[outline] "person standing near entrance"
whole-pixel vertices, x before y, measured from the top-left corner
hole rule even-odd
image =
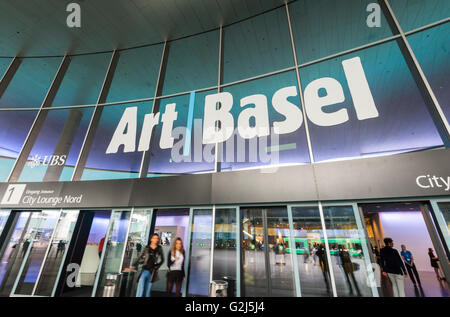
[[[145,247],[140,256],[139,256],[131,267],[124,270],[125,272],[129,272],[137,267],[139,263],[143,264],[142,270],[138,279],[138,285],[137,290],[136,297],[150,297],[153,283],[157,281],[158,277],[157,276],[158,270],[164,261],[164,256],[162,250],[162,248],[159,244],[160,239],[158,234],[154,233],[151,237],[150,244]]]
[[[441,277],[439,273],[439,258],[435,256],[432,248],[427,249],[429,250],[428,254],[430,258],[430,263],[431,265],[434,269],[436,276],[439,281],[445,279]]]
[[[384,276],[388,276],[392,284],[393,296],[396,297],[405,297],[404,283],[404,279],[407,275],[407,271],[399,254],[398,250],[393,248],[393,240],[390,238],[384,238],[385,247],[381,249],[380,254],[383,273]]]
[[[421,286],[421,282],[414,262],[414,258],[411,252],[407,250],[406,246],[405,245],[401,245],[401,256],[403,260],[409,275],[415,287],[418,282],[419,286]],[[416,282],[417,279],[417,283]]]
[[[182,283],[185,278],[185,272],[184,268],[185,258],[185,251],[183,247],[183,243],[181,238],[177,238],[174,243],[172,248],[169,252],[168,256],[167,263],[169,270],[167,274],[167,291],[169,295],[171,295],[174,283],[176,288],[175,294],[177,298],[181,296],[181,291]]]

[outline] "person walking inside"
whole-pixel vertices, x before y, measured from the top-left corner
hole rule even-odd
[[[158,270],[164,261],[164,256],[162,250],[162,248],[159,244],[160,239],[158,234],[154,233],[151,237],[150,244],[146,246],[140,255],[136,260],[131,267],[124,270],[125,272],[129,272],[137,267],[138,264],[142,263],[143,265],[142,270],[138,279],[138,285],[137,290],[136,297],[150,297],[153,283],[157,281],[158,277],[157,276]]]
[[[177,238],[174,243],[171,250],[169,252],[167,262],[169,270],[167,274],[167,292],[170,296],[172,293],[173,286],[175,283],[175,297],[181,297],[181,291],[182,283],[185,278],[185,272],[184,268],[185,258],[185,252],[181,238]]]
[[[414,258],[411,252],[407,249],[405,245],[401,245],[401,256],[403,260],[409,276],[415,287],[417,286],[417,282],[421,287],[421,282],[414,262]]]
[[[399,254],[398,250],[393,248],[394,244],[392,238],[384,238],[385,247],[380,250],[380,254],[383,273],[384,276],[388,276],[392,284],[393,296],[396,297],[405,297],[404,283],[404,279],[407,275],[407,271]]]
[[[439,281],[443,280],[444,278],[441,277],[439,273],[439,258],[434,255],[434,252],[432,248],[427,249],[429,250],[428,254],[430,258],[430,263],[431,265],[434,269],[436,276]]]

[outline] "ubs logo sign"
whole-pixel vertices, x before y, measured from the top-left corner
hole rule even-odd
[[[53,155],[47,156],[49,155],[41,156],[36,154],[32,157],[31,161],[27,162],[27,165],[31,168],[33,168],[37,166],[62,166],[66,163],[67,155]]]

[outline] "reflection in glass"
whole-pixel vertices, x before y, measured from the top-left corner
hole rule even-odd
[[[405,32],[430,24],[444,19],[450,17],[450,4],[448,0],[388,0],[391,6],[397,19],[398,19],[403,30]]]
[[[39,277],[39,273],[45,259],[47,253],[51,251],[52,243],[52,236],[60,214],[59,210],[44,210],[40,212],[33,213],[27,231],[25,238],[29,240],[30,244],[28,248],[24,267],[15,290],[13,294],[28,295],[32,295],[33,290],[36,282]]]
[[[51,296],[60,268],[64,261],[77,219],[79,212],[78,210],[70,210],[66,211],[62,211],[50,246],[48,252],[34,295],[45,296]]]
[[[111,57],[111,53],[103,53],[101,54],[94,54],[75,56],[70,57],[70,63],[52,104],[52,107],[78,105],[96,105],[101,89],[108,67]]]
[[[447,246],[447,248],[450,248],[450,202],[439,202],[438,205],[440,212],[438,211],[435,212],[440,228],[446,242]]]
[[[151,113],[153,103],[151,102],[144,102],[107,106],[102,107],[102,112],[95,135],[81,179],[82,180],[88,180],[134,178],[139,177],[139,171],[142,159],[142,152],[138,150],[144,117],[146,114]],[[116,148],[111,148],[107,154],[107,151],[110,143],[117,129],[119,134],[129,133],[133,138],[130,144],[131,148],[121,145]],[[118,126],[126,110],[130,112],[130,117],[136,120],[135,125],[129,124]]]
[[[207,296],[209,291],[210,275],[210,265],[212,229],[212,209],[193,209],[193,220],[191,230],[191,240],[188,278],[188,287],[187,294],[190,296],[196,295]]]
[[[242,261],[243,273],[242,280],[244,296],[249,297],[276,296],[295,296],[295,292],[292,257],[288,250],[290,250],[289,225],[287,211],[285,207],[269,207],[267,208],[242,208],[242,232],[243,236],[242,255]]]
[[[342,122],[334,120],[333,124],[314,120],[309,116],[310,123],[309,128],[314,156],[317,161],[333,160],[356,157],[370,157],[415,151],[439,146],[443,144],[425,103],[396,42],[395,41],[373,47],[300,69],[300,75],[305,90],[312,82],[324,77],[331,77],[337,80],[345,98],[344,102],[332,104],[324,107],[323,111],[327,113],[347,113],[348,119]],[[357,112],[356,102],[351,93],[348,80],[349,72],[345,74],[343,64],[345,60],[354,67],[362,66],[377,111],[369,118],[360,118]],[[317,89],[313,93],[322,98],[328,93],[325,87],[321,88],[313,86],[308,89]],[[359,112],[368,110],[367,103],[359,103]]]
[[[317,207],[292,207],[293,225],[294,230],[295,250],[299,269],[301,297],[328,297],[332,296],[328,263],[327,258],[326,247],[324,239],[319,210]],[[289,248],[289,253],[293,250]]]
[[[8,86],[0,99],[0,108],[40,108],[54,78],[62,60],[62,57],[51,57],[47,58],[23,58],[17,70]]]
[[[125,245],[127,236],[127,232],[130,219],[130,211],[113,211],[113,215],[112,215],[109,234],[107,238],[104,242],[101,258],[103,261],[98,280],[96,295],[98,297],[102,296],[106,280],[106,274],[117,274],[121,273],[121,262],[123,254],[125,251]]]
[[[4,182],[8,181],[8,177],[17,157],[21,150],[23,144],[38,112],[36,111],[1,111],[0,116],[0,182]]]
[[[367,243],[362,237],[357,225],[354,211],[352,206],[338,206],[334,207],[324,207],[323,210],[327,232],[328,241],[330,249],[331,259],[336,286],[338,296],[359,296],[370,297],[374,295],[368,281],[367,272],[367,265],[370,261],[369,254],[364,253],[362,243]]]
[[[19,182],[56,181],[61,180],[64,168],[68,167],[72,169],[75,165],[85,137],[93,112],[93,108],[79,108],[75,109],[45,110],[40,113],[46,115],[44,123],[35,142],[19,178]]]
[[[217,86],[219,50],[219,31],[215,30],[201,34],[169,42],[169,50],[166,73],[163,85],[162,95],[166,95]]]
[[[8,210],[0,210],[0,235],[2,234],[4,226],[5,226],[7,221],[10,214],[10,211]]]
[[[212,280],[224,280],[228,281],[228,296],[235,296],[236,288],[236,264],[237,258],[236,249],[237,237],[236,232],[237,228],[236,217],[236,209],[232,208],[226,209],[216,209],[215,214],[214,242],[213,269]]]
[[[450,122],[450,62],[450,42],[448,39],[450,32],[450,22],[442,25],[431,28],[409,36],[407,38],[418,60],[420,65],[423,70],[434,93],[448,121]],[[450,8],[450,2],[446,1],[448,7]]]
[[[368,27],[366,21],[370,12],[365,11],[370,4],[375,2],[372,0],[347,0],[344,6],[341,0],[300,0],[289,4],[289,9],[297,55],[298,63],[301,64],[322,58],[339,52],[344,51],[389,37],[392,33],[388,24],[382,13],[381,14],[380,27]]]
[[[228,83],[247,78],[294,66],[294,62],[286,12],[284,7],[283,7],[238,23],[223,28],[223,82]]]
[[[0,276],[0,296],[9,296],[16,278],[21,264],[31,242],[25,234],[30,219],[31,212],[21,212],[15,214],[15,221],[14,228],[8,234],[8,238],[4,240],[9,242],[1,249]]]

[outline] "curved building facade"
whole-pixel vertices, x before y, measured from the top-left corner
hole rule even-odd
[[[134,35],[121,47],[107,44],[99,35],[98,51],[73,48],[65,54],[33,54],[11,54],[7,47],[0,58],[0,257],[0,296],[107,296],[110,274],[123,274],[113,296],[135,296],[138,274],[121,272],[137,259],[152,233],[158,233],[165,255],[177,237],[182,237],[186,251],[182,296],[207,296],[212,280],[227,280],[229,296],[359,296],[374,297],[395,295],[383,270],[380,254],[386,237],[391,237],[398,251],[403,244],[413,255],[422,287],[414,287],[417,277],[404,281],[406,296],[449,296],[449,280],[450,158],[450,3],[445,0],[353,0],[281,1],[257,5],[245,0],[247,15],[238,14],[221,25],[206,19],[206,15],[216,16],[213,7],[193,7],[200,17],[182,32],[174,26],[173,36],[161,41],[145,42],[145,37]],[[166,292],[165,262],[152,290],[155,296]],[[430,256],[440,258],[437,271],[430,265]],[[233,5],[227,2],[222,9],[228,13]]]

